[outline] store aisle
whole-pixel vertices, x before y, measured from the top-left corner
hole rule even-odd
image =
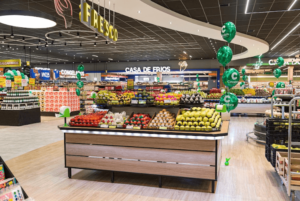
[[[147,201],[154,200],[188,200],[239,201],[265,201],[269,200],[276,201],[281,201],[288,200],[285,189],[280,183],[280,179],[269,162],[265,159],[264,152],[264,146],[246,141],[245,133],[253,130],[253,125],[257,118],[251,118],[231,117],[229,136],[223,140],[223,147],[221,171],[215,194],[207,193],[211,191],[210,182],[193,179],[188,179],[168,177],[163,177],[163,188],[158,188],[158,179],[156,176],[124,173],[116,173],[115,183],[110,183],[110,172],[83,170],[73,170],[73,178],[68,180],[67,173],[67,169],[64,168],[63,145],[63,141],[44,146],[50,142],[62,139],[62,133],[55,128],[60,121],[53,121],[22,128],[24,132],[18,135],[16,142],[10,145],[12,150],[16,149],[20,152],[13,154],[5,155],[5,160],[26,151],[34,149],[34,147],[43,147],[30,152],[7,161],[9,166],[24,188],[27,193],[38,201],[44,201],[87,200],[91,201],[108,200],[143,200]],[[225,157],[231,157],[230,164],[228,167],[224,166]],[[11,133],[15,128],[5,128],[5,133]],[[23,143],[31,140],[33,140],[25,147]],[[7,147],[2,152],[7,153]],[[34,130],[41,130],[39,133]]]
[[[5,146],[0,146],[0,155],[5,161],[16,157],[28,152],[55,142],[63,140],[63,133],[57,129],[57,125],[63,124],[63,119],[59,119],[54,117],[41,117],[41,123],[32,124],[18,127],[14,126],[0,126],[0,136],[1,142],[5,142]]]

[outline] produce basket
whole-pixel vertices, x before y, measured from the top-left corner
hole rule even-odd
[[[171,113],[165,109],[163,109],[157,114],[155,114],[148,125],[148,129],[155,130],[174,130],[175,122],[176,122],[175,118],[175,114]]]

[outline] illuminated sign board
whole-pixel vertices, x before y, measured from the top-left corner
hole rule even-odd
[[[118,39],[118,32],[116,28],[108,22],[105,18],[98,14],[98,12],[89,5],[85,0],[81,0],[81,4],[79,6],[81,10],[81,12],[79,12],[79,20],[85,25],[94,31],[101,34],[106,37],[107,37],[113,41],[117,41]]]
[[[161,72],[169,72],[171,71],[171,67],[169,66],[154,66],[152,67],[127,67],[125,68],[125,72],[130,73],[144,73]]]
[[[284,65],[300,65],[300,60],[296,59],[298,60],[294,59],[290,59],[292,60],[286,61],[285,60]],[[275,58],[274,60],[272,59],[270,60],[269,61],[269,65],[277,65],[276,60]]]
[[[8,60],[0,60],[0,67],[20,67],[21,65],[21,59],[12,59]]]

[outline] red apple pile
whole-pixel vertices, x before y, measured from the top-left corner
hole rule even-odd
[[[127,125],[132,125],[132,126],[144,128],[144,129],[148,127],[148,123],[150,122],[151,118],[149,114],[145,114],[139,113],[137,114],[133,114],[133,116],[125,121],[123,126],[125,129]]]

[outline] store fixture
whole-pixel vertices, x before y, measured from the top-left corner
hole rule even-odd
[[[28,196],[19,183],[11,171],[6,164],[4,160],[3,160],[0,155],[0,200],[7,201],[5,200],[12,201],[31,201],[32,199],[28,197]]]

